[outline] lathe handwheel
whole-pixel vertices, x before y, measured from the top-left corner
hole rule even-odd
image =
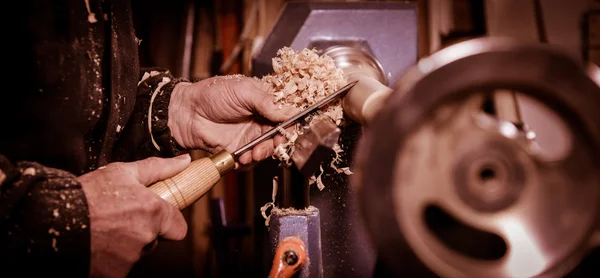
[[[447,48],[420,62],[399,80],[392,95],[365,135],[357,152],[357,171],[353,181],[360,189],[365,220],[383,261],[396,275],[408,268],[401,258],[402,248],[409,248],[424,265],[436,274],[445,277],[509,277],[560,276],[568,272],[592,249],[600,245],[598,238],[600,222],[600,88],[587,75],[584,67],[562,53],[546,45],[523,45],[509,40],[488,38],[464,42]],[[502,133],[500,126],[506,123],[489,119],[481,113],[483,98],[475,93],[492,91],[498,89],[515,90],[548,106],[568,124],[572,137],[571,152],[559,161],[545,161],[536,155],[526,140],[518,140]],[[481,232],[481,238],[465,234],[452,235],[452,229],[434,233],[448,218]],[[469,251],[465,246],[478,244],[483,237],[489,238],[485,254]],[[448,237],[461,238],[456,245],[449,244]]]

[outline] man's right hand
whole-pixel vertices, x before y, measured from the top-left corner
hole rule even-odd
[[[171,177],[180,172],[189,164],[191,160],[189,154],[173,158],[166,159],[152,158],[130,163],[112,163],[103,168],[84,175],[78,178],[81,184],[87,200],[90,213],[91,245],[91,277],[125,277],[142,255],[144,247],[152,243],[159,237],[171,240],[180,240],[185,237],[187,230],[187,225],[180,211],[170,205],[146,187],[157,181]]]

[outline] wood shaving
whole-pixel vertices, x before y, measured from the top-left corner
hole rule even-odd
[[[267,215],[266,214],[267,209],[272,208],[276,208],[275,203],[277,193],[278,189],[278,177],[274,177],[273,180],[272,200],[273,201],[269,202],[262,206],[260,210],[262,215],[265,220],[265,226],[269,226],[270,220],[270,215],[271,214]]]
[[[333,93],[340,88],[346,85],[347,81],[341,69],[337,68],[332,58],[326,55],[320,56],[314,50],[304,49],[300,52],[296,52],[292,49],[288,47],[284,47],[277,52],[278,57],[273,58],[272,62],[274,73],[263,77],[263,81],[269,83],[273,88],[272,94],[275,96],[275,101],[282,107],[285,105],[292,105],[304,109]],[[336,110],[337,105],[330,105],[323,110],[326,112],[336,111],[335,115],[329,115],[336,120],[340,120],[343,118],[341,107]]]
[[[26,169],[25,169],[22,174],[25,176],[32,176],[36,175],[36,171],[35,168],[30,167]]]
[[[322,191],[325,187],[325,186],[322,181],[321,178],[324,172],[323,166],[321,164],[320,166],[320,174],[316,176],[313,175],[309,180],[310,183],[312,184],[316,183],[318,188],[318,189]]]
[[[86,7],[88,12],[88,19],[89,23],[93,23],[92,24],[97,22],[97,20],[95,16],[95,13],[91,12],[90,3],[89,5],[89,0],[85,0]]]
[[[162,72],[156,71],[152,71],[148,72],[144,72],[144,73],[141,79],[138,83],[138,86],[149,78],[160,74]]]
[[[58,253],[57,242],[56,238],[52,238],[52,247],[56,253],[57,251]]]
[[[276,104],[281,108],[291,106],[304,110],[347,84],[347,80],[341,69],[337,67],[332,58],[326,55],[319,56],[315,49],[304,49],[298,52],[286,46],[278,51],[277,56],[273,58],[272,63],[274,73],[263,77],[262,80],[271,86],[270,92],[274,95]],[[344,116],[341,104],[341,98],[329,104],[316,113],[308,116],[303,121],[296,124],[291,133],[280,128],[279,132],[288,140],[274,150],[273,158],[278,159],[281,165],[287,167],[291,165],[295,142],[299,135],[310,126],[312,122],[322,116],[327,116],[333,119],[338,127],[344,123]],[[352,174],[348,167],[339,168],[335,165],[339,160],[339,154],[342,150],[337,143],[333,148],[336,154],[330,165],[338,173]],[[324,187],[321,178],[323,167],[321,167],[321,174],[310,178],[311,184],[315,182],[321,191]]]

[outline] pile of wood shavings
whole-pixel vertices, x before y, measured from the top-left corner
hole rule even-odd
[[[270,85],[276,102],[280,108],[287,106],[293,106],[302,110],[307,108],[346,85],[347,81],[341,69],[336,66],[332,58],[326,55],[319,56],[315,50],[305,49],[297,52],[287,46],[278,51],[277,56],[272,61],[274,73],[261,79]],[[279,160],[284,167],[292,164],[291,157],[294,151],[294,144],[299,135],[309,128],[312,122],[322,116],[327,116],[333,119],[338,127],[345,121],[340,98],[322,108],[315,114],[310,115],[301,122],[297,123],[291,132],[282,129],[278,131],[288,140],[275,149],[273,157]],[[333,149],[336,155],[329,165],[339,173],[352,174],[348,167],[338,168],[335,163],[339,161],[341,149],[337,143]],[[321,178],[324,169],[321,164],[319,175],[310,177],[310,184],[316,183],[321,191],[324,187]]]

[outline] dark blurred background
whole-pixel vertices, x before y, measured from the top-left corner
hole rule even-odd
[[[158,66],[170,69],[177,76],[198,80],[212,76],[239,73],[251,76],[252,54],[268,34],[286,0],[133,0],[133,12],[137,37],[141,39],[140,56],[142,66]],[[270,198],[271,184],[255,184],[255,172],[230,173],[202,199],[184,212],[189,224],[189,235],[181,242],[161,242],[155,252],[141,261],[131,273],[130,277],[264,277],[268,271],[265,267],[262,245],[266,230],[256,219],[261,219],[259,208],[264,204],[254,200]],[[599,1],[579,0],[574,1],[554,0],[533,1],[495,0],[458,0],[454,1],[432,0],[415,0],[418,10],[418,56],[423,57],[447,45],[463,40],[492,33],[517,35],[525,39],[539,40],[563,46],[574,55],[599,63],[600,57],[599,19],[597,13]],[[368,2],[367,1],[311,1],[316,2]],[[196,152],[193,157],[201,157],[206,154]]]

